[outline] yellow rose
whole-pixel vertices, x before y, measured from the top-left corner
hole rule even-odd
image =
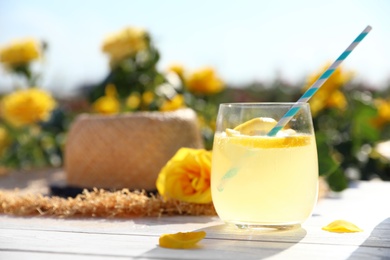
[[[40,44],[33,39],[22,40],[13,42],[9,45],[6,46],[0,49],[0,61],[10,66],[14,66],[27,63],[35,59],[39,58],[40,54]]]
[[[217,76],[215,72],[212,68],[208,67],[196,71],[187,77],[186,81],[186,84],[189,91],[192,92],[196,94],[214,94],[219,92],[223,90],[224,86],[224,83]]]
[[[35,123],[49,119],[50,114],[55,107],[56,103],[52,96],[48,93],[42,90],[35,88],[30,88],[23,90],[19,90],[8,95],[4,97],[1,103],[1,108],[0,110],[5,120],[9,122],[15,126],[21,126]]]
[[[162,169],[158,176],[156,183],[157,189],[162,196],[166,198],[176,199],[182,201],[196,203],[209,203],[212,201],[210,187],[211,156],[211,152],[201,149],[181,148]]]
[[[376,99],[374,102],[378,112],[376,118],[373,119],[373,125],[378,128],[381,128],[386,124],[390,122],[390,102],[386,100],[382,99]]]
[[[172,111],[185,107],[185,103],[183,95],[179,94],[177,94],[170,100],[166,100],[162,105],[160,108],[160,111]]]
[[[128,27],[119,32],[113,34],[109,36],[104,40],[102,48],[103,52],[107,53],[110,57],[111,63],[112,64],[119,62],[125,58],[133,55],[142,50],[146,49],[148,44],[147,41],[147,34],[145,30],[140,28],[132,27]]]
[[[312,115],[315,116],[322,110],[326,108],[336,108],[342,110],[346,109],[347,103],[346,99],[344,95],[340,90],[340,88],[350,81],[353,75],[353,72],[346,72],[339,66],[328,79],[321,87],[316,93],[310,101]],[[304,90],[308,89],[323,73],[329,66],[329,63],[319,71],[309,76],[307,83],[304,88]]]
[[[119,112],[120,110],[120,102],[117,97],[117,93],[115,85],[111,84],[108,84],[105,89],[105,95],[99,98],[92,104],[93,110],[101,114],[109,115],[110,114],[115,114]]]

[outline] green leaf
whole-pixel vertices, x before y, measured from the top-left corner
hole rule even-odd
[[[330,175],[326,177],[326,179],[328,183],[331,190],[336,191],[341,191],[347,188],[348,186],[348,181],[342,169],[340,168],[338,169]]]
[[[322,176],[327,176],[333,173],[340,165],[341,164],[337,161],[335,159],[332,155],[333,153],[330,146],[328,145],[327,140],[327,136],[323,133],[318,132],[317,134],[316,132],[316,138],[318,155],[319,171],[319,175]]]
[[[355,101],[354,108],[352,115],[352,127],[351,138],[357,142],[362,143],[362,141],[372,141],[374,142],[378,140],[380,136],[380,132],[372,125],[372,121],[377,115],[377,110],[372,106],[368,104],[364,103],[360,101]]]

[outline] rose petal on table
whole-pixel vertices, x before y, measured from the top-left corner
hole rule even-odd
[[[164,234],[160,236],[159,241],[159,245],[162,247],[174,249],[186,249],[194,247],[196,244],[206,236],[206,232],[202,231],[197,231],[199,232],[180,232],[172,234]]]
[[[350,222],[343,220],[335,220],[326,226],[322,228],[323,230],[331,232],[342,233],[343,233],[362,232],[363,230],[358,227],[354,224]]]

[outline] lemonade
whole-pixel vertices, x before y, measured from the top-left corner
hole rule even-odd
[[[234,129],[228,129],[215,135],[213,150],[211,186],[214,205],[220,218],[226,222],[233,223],[239,226],[283,226],[299,224],[303,222],[310,216],[317,199],[318,179],[318,166],[316,144],[314,134],[297,133],[291,129],[280,132],[275,138],[264,135],[276,123],[266,118],[263,125],[255,119],[239,126]],[[253,128],[261,130],[253,133]]]

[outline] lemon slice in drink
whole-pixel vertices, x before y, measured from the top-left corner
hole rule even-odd
[[[277,121],[272,118],[264,117],[257,117],[245,122],[245,123],[239,125],[233,129],[226,129],[226,134],[229,138],[229,143],[237,145],[244,147],[257,148],[283,148],[303,146],[310,144],[311,140],[310,136],[306,135],[297,135],[293,129],[284,129],[280,131],[282,135],[274,137],[270,137],[266,136],[269,131],[277,124]]]
[[[233,136],[229,137],[229,143],[236,145],[240,147],[253,148],[289,148],[309,145],[313,141],[309,135],[297,135],[295,136],[272,137],[264,136]]]
[[[275,119],[267,117],[257,117],[245,122],[244,123],[239,125],[233,129],[226,129],[226,132],[227,136],[243,135],[252,136],[265,135],[278,123]]]

